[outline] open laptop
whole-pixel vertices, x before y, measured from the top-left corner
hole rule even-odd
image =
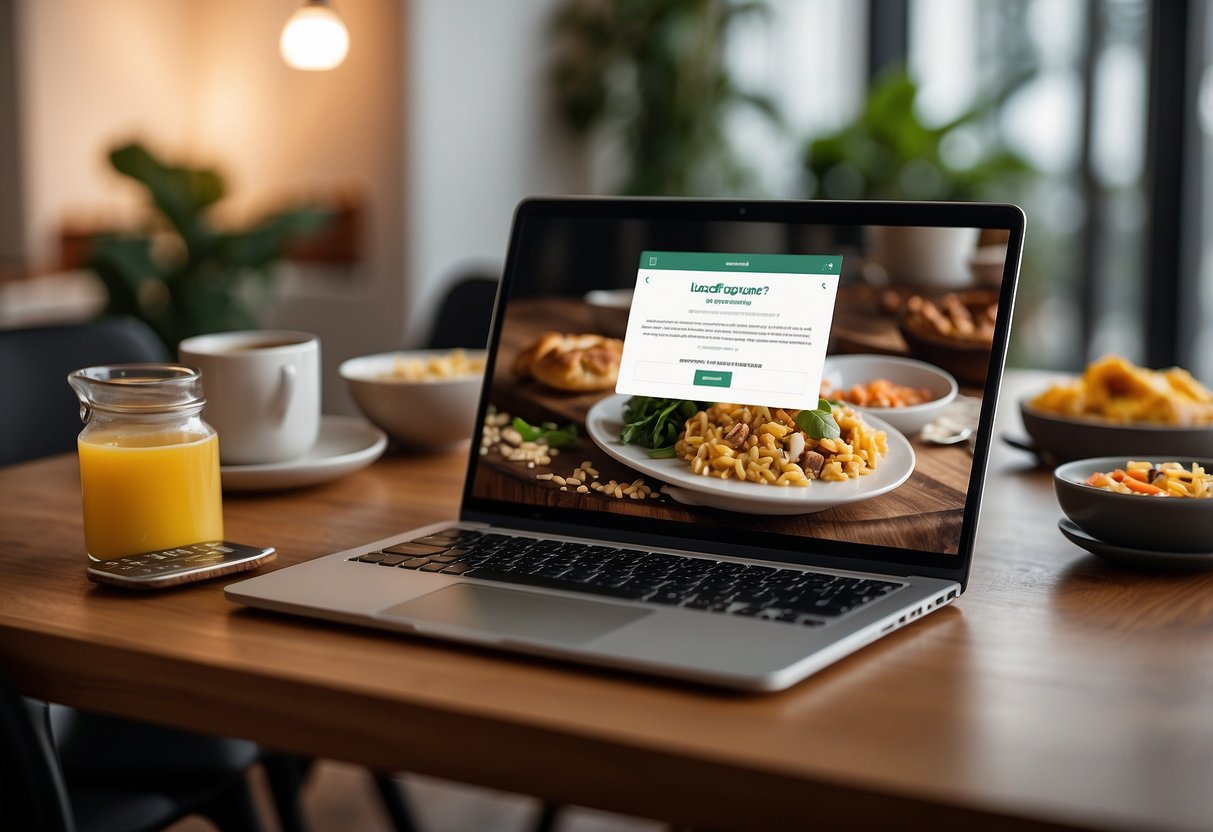
[[[1024,215],[1014,205],[673,200],[530,199],[516,211],[487,354],[487,366],[459,517],[259,576],[226,587],[227,598],[253,607],[742,689],[779,690],[958,598],[967,583],[1024,232]],[[932,414],[972,429],[968,441],[947,445],[925,442],[912,422],[921,405],[884,413],[838,404],[851,386],[878,380],[845,376],[852,354],[920,359],[928,400],[950,395],[948,378],[958,378],[960,397]],[[879,357],[858,372],[892,373]],[[821,402],[822,383],[834,400]]]

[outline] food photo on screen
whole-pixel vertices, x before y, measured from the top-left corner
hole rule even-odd
[[[866,229],[814,230],[824,243],[808,254],[688,250],[641,245],[582,269],[582,281],[555,279],[535,283],[576,287],[574,294],[515,284],[502,320],[472,488],[475,497],[682,522],[726,529],[915,550],[957,552],[986,369],[975,355],[989,359],[997,292],[974,284],[932,289],[889,281],[889,266],[873,267],[870,251],[853,243],[873,237]],[[959,374],[909,347],[906,326],[964,357]]]

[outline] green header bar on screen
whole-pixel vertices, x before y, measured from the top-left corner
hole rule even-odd
[[[839,274],[842,262],[842,256],[804,255],[749,254],[725,253],[643,251],[640,260],[640,269],[712,272],[739,272],[805,274]]]

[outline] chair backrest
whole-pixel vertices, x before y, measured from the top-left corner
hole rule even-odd
[[[498,278],[487,275],[470,274],[456,280],[447,292],[436,313],[435,320],[427,345],[428,349],[449,349],[456,348],[481,349],[486,346],[499,282]]]
[[[82,367],[102,364],[140,362],[158,362],[170,359],[168,351],[149,326],[134,318],[114,318],[84,323],[0,330],[0,390],[4,403],[0,410],[0,466],[71,450],[81,429],[77,399],[65,380],[70,372]]]
[[[0,818],[6,828],[31,832],[75,832],[73,814],[54,748],[46,718],[46,703],[25,699],[16,693],[4,672],[0,668],[0,771],[5,772],[0,779]]]

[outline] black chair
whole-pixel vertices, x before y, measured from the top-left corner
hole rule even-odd
[[[187,816],[201,814],[225,832],[257,832],[261,828],[243,777],[245,769],[257,760],[257,748],[246,742],[242,764],[216,772],[194,766],[195,776],[151,784],[128,771],[110,771],[105,782],[80,781],[65,775],[60,763],[47,704],[18,696],[5,673],[0,670],[0,771],[0,815],[7,828],[29,832],[157,832]]]
[[[481,349],[486,346],[499,282],[497,278],[486,274],[470,273],[455,280],[446,293],[438,308],[427,343],[429,349],[449,349],[456,348]]]
[[[56,325],[17,329],[0,330],[0,388],[6,391],[6,406],[0,409],[0,465],[7,465],[71,450],[82,427],[75,395],[66,382],[69,373],[84,366],[134,362],[162,362],[170,359],[166,347],[149,327],[134,318],[114,318],[83,324]]]
[[[34,725],[48,725],[44,740],[54,742],[57,775],[65,781],[79,829],[111,830],[154,830],[199,811],[225,830],[258,830],[245,773],[264,756],[256,744],[242,740],[204,736],[39,702],[42,713]],[[0,387],[9,392],[6,406],[0,409],[0,466],[72,450],[81,427],[78,402],[65,379],[72,370],[93,364],[169,361],[168,350],[149,327],[134,318],[116,318],[87,323],[0,330]],[[132,792],[130,783],[140,783],[145,792]]]
[[[0,814],[13,828],[39,832],[72,832],[75,828],[65,783],[56,763],[54,747],[50,737],[44,703],[31,703],[16,694],[5,674],[0,670],[0,769],[5,773],[0,779]]]

